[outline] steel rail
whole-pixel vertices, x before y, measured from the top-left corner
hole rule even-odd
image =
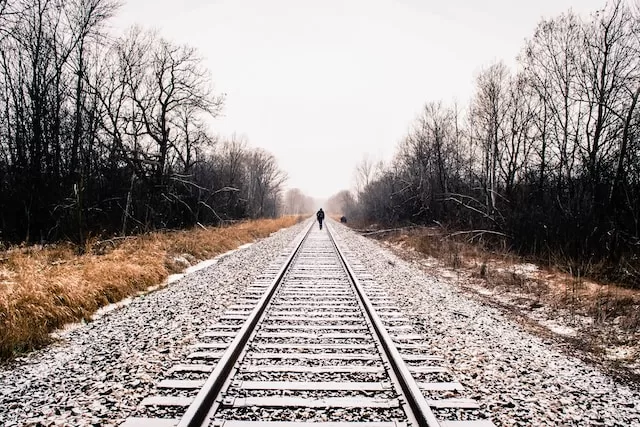
[[[333,227],[326,223],[328,234],[345,269],[356,290],[358,296],[366,311],[366,313],[374,328],[376,334],[395,373],[415,419],[420,427],[439,427],[440,425],[412,375],[389,334],[368,297],[364,291],[363,287],[345,256],[344,253],[332,235],[331,231]]]
[[[222,356],[196,397],[180,420],[177,427],[201,427],[209,422],[210,409],[221,390],[255,328],[257,324],[280,284],[283,278],[316,222],[312,222],[304,235],[299,240],[283,265],[279,270],[276,276],[254,308],[234,339]]]

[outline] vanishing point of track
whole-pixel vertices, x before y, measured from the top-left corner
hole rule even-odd
[[[252,284],[217,322],[201,332],[202,342],[195,345],[187,363],[174,366],[158,385],[161,395],[146,398],[140,405],[146,409],[145,417],[128,418],[123,427],[193,427],[197,426],[238,427],[268,426],[273,427],[390,427],[394,426],[491,427],[494,423],[484,418],[476,400],[461,397],[465,389],[442,364],[442,359],[431,354],[421,335],[411,333],[411,322],[394,306],[388,290],[378,285],[357,260],[347,260],[348,253],[333,236],[331,223],[321,230],[312,222],[293,244],[291,252],[280,255]]]

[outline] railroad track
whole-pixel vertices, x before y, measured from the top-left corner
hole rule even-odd
[[[187,363],[174,366],[158,385],[159,395],[146,398],[142,403],[144,417],[128,418],[122,427],[174,427],[212,426],[221,427],[304,427],[316,424],[320,427],[389,427],[396,426],[489,427],[495,425],[485,418],[476,400],[464,397],[464,388],[442,364],[442,359],[431,354],[419,335],[412,333],[411,322],[393,304],[387,290],[379,286],[357,260],[350,259],[333,236],[331,223],[321,231],[312,222],[294,243],[290,253],[281,254],[218,321],[201,334],[202,343],[195,345]]]

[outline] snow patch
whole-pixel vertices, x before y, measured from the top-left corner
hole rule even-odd
[[[456,277],[457,279],[457,274],[451,271],[445,270],[441,270],[440,273],[442,277],[455,279]]]
[[[482,287],[478,287],[473,289],[480,294],[488,296],[490,295],[494,295],[494,292],[490,289]]]
[[[611,360],[620,360],[624,361],[629,360],[633,360],[637,356],[637,352],[635,348],[630,346],[614,346],[605,348],[605,353],[606,351],[607,357]]]
[[[554,333],[564,336],[572,337],[576,337],[578,334],[576,329],[565,325],[560,325],[550,320],[539,319],[538,322]]]
[[[498,272],[505,273],[512,273],[529,277],[535,273],[539,271],[539,267],[537,265],[529,263],[522,264],[514,264],[507,267],[499,267],[495,269]]]
[[[537,272],[540,269],[537,265],[529,263],[524,263],[526,264],[518,264],[514,265],[511,267],[513,272],[520,274],[524,274]]]
[[[98,309],[92,316],[92,320],[98,319],[103,316],[107,313],[116,309],[117,308],[125,306],[131,303],[133,299],[130,296],[122,300],[105,306]],[[144,293],[152,291],[154,287],[149,287]]]

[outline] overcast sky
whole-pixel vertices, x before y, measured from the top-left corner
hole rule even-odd
[[[411,122],[426,102],[441,100],[465,105],[472,94],[475,76],[482,67],[501,59],[510,65],[542,16],[550,18],[571,8],[584,16],[605,5],[603,0],[332,0],[126,0],[112,26],[118,32],[134,24],[156,29],[167,39],[196,47],[211,71],[216,90],[228,94],[223,115],[214,122],[215,131],[225,136],[235,132],[248,138],[252,146],[261,147],[273,153],[289,176],[288,186],[300,188],[307,195],[323,198],[353,186],[355,166],[366,154],[375,159],[391,159],[399,140],[406,134]]]

